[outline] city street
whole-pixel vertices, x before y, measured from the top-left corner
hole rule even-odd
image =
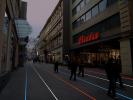
[[[70,74],[70,70],[68,70],[68,68],[63,66],[59,66],[59,73],[55,73],[53,69],[53,65],[51,64],[46,64],[34,63],[28,62],[25,66],[25,67],[20,68],[16,71],[14,71],[8,84],[7,85],[0,94],[0,100],[113,100],[108,96],[107,95],[108,81],[105,74],[103,70],[92,68],[85,69],[85,77],[77,77],[77,81],[69,80]],[[117,83],[117,94],[118,100],[133,100],[133,78],[131,77],[123,76],[124,86],[125,87],[123,90],[119,88],[119,86]]]
[[[0,100],[133,100],[133,10],[133,0],[0,0],[0,72]]]

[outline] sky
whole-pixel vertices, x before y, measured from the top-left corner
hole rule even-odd
[[[22,0],[25,1],[28,3],[27,14],[27,19],[29,23],[32,27],[32,32],[30,36],[30,38],[35,38],[37,37],[44,26],[47,20],[51,14],[57,4],[59,0]]]

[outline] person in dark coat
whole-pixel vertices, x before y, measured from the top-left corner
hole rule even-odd
[[[54,71],[58,73],[58,66],[59,64],[57,60],[54,65]]]
[[[74,75],[74,80],[76,80],[76,75],[77,67],[76,58],[75,60],[74,56],[70,62],[70,68],[71,70],[70,81]]]
[[[110,58],[108,61],[107,65],[106,65],[105,69],[107,76],[107,77],[109,81],[109,86],[107,94],[112,97],[115,98],[116,98],[116,83],[117,73],[115,67],[115,63],[113,58]]]

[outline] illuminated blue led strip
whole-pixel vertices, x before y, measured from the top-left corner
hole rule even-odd
[[[27,68],[26,71],[26,75],[25,88],[25,95],[24,100],[27,100]]]

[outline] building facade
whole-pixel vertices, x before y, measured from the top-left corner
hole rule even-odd
[[[0,35],[1,33],[0,40],[0,74],[3,73],[5,73],[11,71],[12,69],[17,67],[18,61],[18,40],[15,24],[15,18],[19,17],[19,13],[21,4],[20,0],[12,0],[14,1],[8,0],[1,0],[0,3]]]
[[[70,5],[70,22],[71,44],[71,52],[77,54],[85,61],[83,62],[87,64],[90,66],[100,66],[98,67],[104,66],[110,57],[112,57],[117,60],[121,61],[120,65],[122,66],[122,73],[125,74],[129,75],[133,75],[133,14],[132,10],[133,2],[132,0],[71,0]]]
[[[20,0],[0,0],[0,36],[1,34],[0,39],[0,84],[1,82],[1,76],[4,76],[11,72],[12,70],[17,68],[19,63],[19,47],[20,39],[18,35],[19,35],[18,32],[18,24],[16,24],[16,21],[21,18],[23,17],[22,11],[24,11],[23,7],[22,6],[23,2]]]
[[[69,38],[69,7],[70,1],[68,0],[59,0],[58,4],[57,5],[49,18],[46,23],[43,29],[40,34],[38,42],[38,54],[41,60],[48,62],[53,62],[57,60],[61,63],[63,62],[64,57],[67,52],[70,45]]]

